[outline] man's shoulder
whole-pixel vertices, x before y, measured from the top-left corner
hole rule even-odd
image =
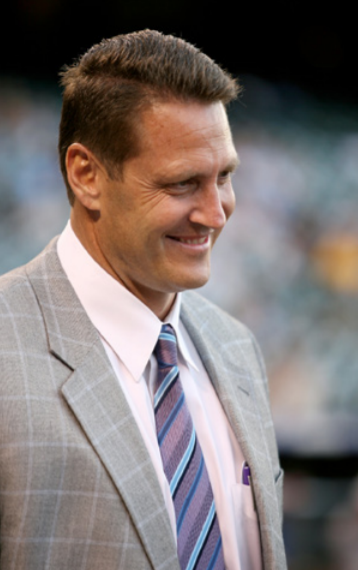
[[[0,277],[0,315],[4,316],[10,314],[17,315],[23,312],[29,313],[32,309],[38,310],[38,303],[33,286],[32,281],[38,279],[46,279],[48,276],[47,266],[48,268],[48,257],[56,257],[56,238],[37,256],[26,264],[16,268],[5,274]]]
[[[0,316],[12,309],[21,310],[24,300],[28,304],[31,298],[33,300],[33,291],[27,273],[26,265],[13,269],[13,270],[5,274],[0,277]]]
[[[260,349],[254,336],[248,327],[199,294],[191,291],[183,293],[181,315],[182,321],[202,358],[206,360],[214,356],[217,363],[221,362],[224,368],[228,367],[230,361],[234,370],[244,357],[245,367],[249,362],[251,370],[257,377],[266,382],[265,368]]]
[[[204,327],[210,326],[218,335],[223,334],[231,336],[232,334],[242,336],[252,336],[251,331],[243,323],[232,316],[224,310],[200,294],[195,291],[187,291],[183,293],[182,304],[182,312],[183,320],[193,321],[197,326]]]

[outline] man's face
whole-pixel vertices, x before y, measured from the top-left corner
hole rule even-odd
[[[140,154],[124,163],[121,179],[111,180],[104,171],[100,180],[100,215],[94,226],[95,239],[97,251],[94,256],[101,265],[158,314],[157,305],[161,300],[168,309],[176,292],[203,286],[210,276],[210,254],[214,243],[234,208],[235,201],[231,183],[231,174],[237,163],[237,156],[233,144],[225,110],[221,103],[209,104],[169,102],[156,105],[142,115],[139,126]]]

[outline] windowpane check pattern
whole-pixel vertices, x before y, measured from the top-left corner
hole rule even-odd
[[[182,570],[224,570],[224,564],[221,538],[212,490],[202,452],[186,402],[179,375],[177,360],[177,346],[175,333],[171,325],[163,325],[154,351],[158,364],[158,376],[154,399],[154,408],[158,440],[165,473],[169,483],[175,509],[177,528],[178,556]]]

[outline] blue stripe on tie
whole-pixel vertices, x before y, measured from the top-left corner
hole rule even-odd
[[[184,394],[182,394],[167,418],[163,425],[161,430],[158,434],[158,441],[160,446],[161,446],[171,426],[181,409],[184,403]]]
[[[215,506],[213,501],[209,512],[206,520],[204,524],[201,532],[199,536],[195,547],[192,553],[187,565],[186,570],[193,570],[195,566],[197,559],[199,556],[203,545],[206,539],[208,532],[210,529],[213,519],[215,515]]]
[[[222,540],[220,535],[217,543],[215,548],[211,559],[207,567],[207,570],[211,570],[213,569],[215,565],[219,554],[221,550]]]
[[[161,400],[165,394],[166,391],[174,380],[179,372],[178,367],[174,366],[168,373],[164,380],[157,391],[154,397],[154,406],[155,412],[159,406]]]
[[[159,339],[164,340],[175,343],[176,345],[176,339],[175,335],[169,332],[161,332],[159,336]]]
[[[174,474],[170,483],[170,490],[173,498],[176,492],[177,485],[187,465],[190,460],[193,450],[195,446],[195,442],[196,438],[194,429],[193,429],[189,443],[187,449],[176,470]]]
[[[190,489],[184,502],[181,510],[177,519],[177,533],[179,534],[182,525],[184,520],[185,515],[190,505],[192,499],[202,475],[204,463],[203,456],[201,456],[199,467],[194,480]]]

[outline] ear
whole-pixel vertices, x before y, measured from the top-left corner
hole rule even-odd
[[[103,168],[98,160],[89,149],[80,143],[71,143],[67,150],[66,159],[66,165],[68,181],[76,197],[85,208],[92,210],[100,210],[100,181]]]

